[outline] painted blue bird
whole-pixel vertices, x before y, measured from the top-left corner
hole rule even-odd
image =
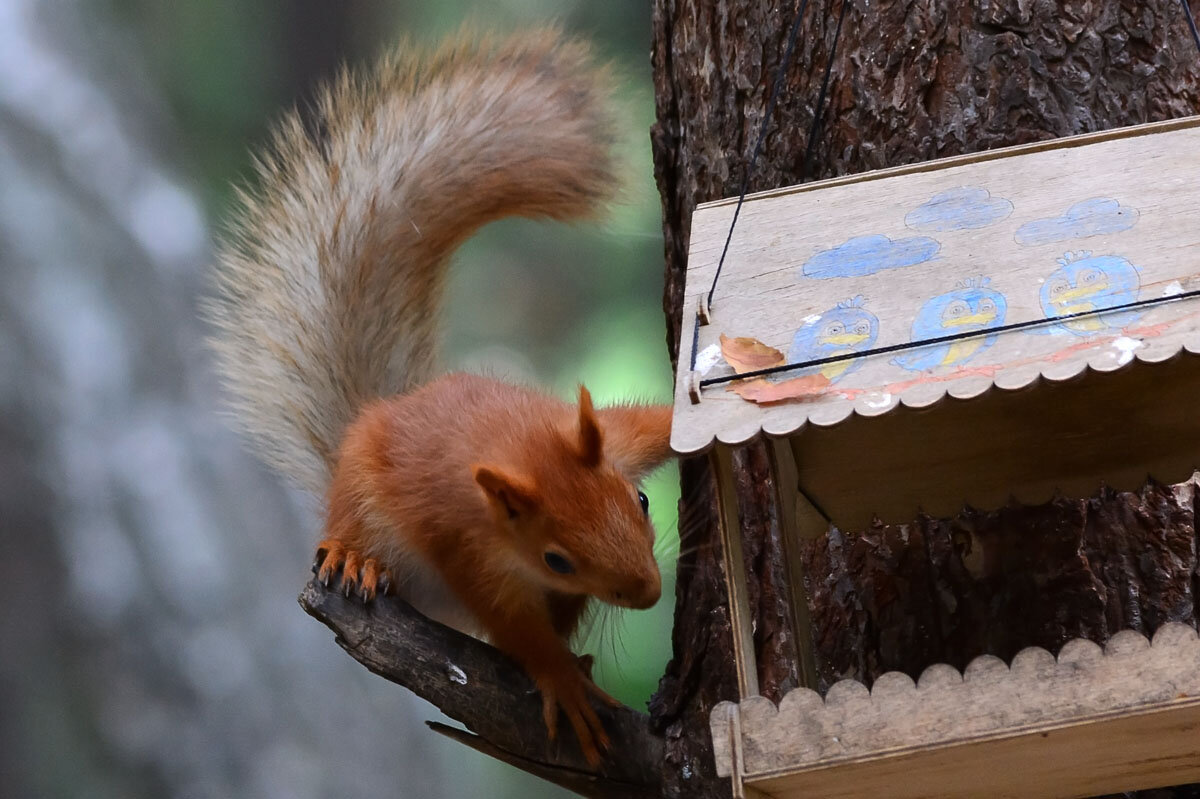
[[[988,287],[988,278],[963,281],[956,289],[928,300],[921,308],[912,324],[911,339],[914,342],[997,327],[1004,324],[1007,307],[1004,295]],[[908,370],[919,371],[949,366],[958,366],[980,353],[994,343],[996,336],[976,336],[915,349],[904,353],[893,359],[894,363]]]
[[[863,307],[864,300],[863,296],[856,296],[810,319],[795,333],[788,357],[791,364],[869,350],[874,344],[878,335],[879,321],[875,315]],[[804,375],[819,372],[831,381],[835,381],[857,368],[861,361],[850,358],[797,372]]]
[[[1061,266],[1043,282],[1040,293],[1042,312],[1049,318],[1113,307],[1137,301],[1140,289],[1140,274],[1133,264],[1118,255],[1092,256],[1089,251],[1069,252],[1057,260]],[[1140,316],[1136,310],[1110,313],[1084,316],[1060,323],[1057,327],[1078,335],[1087,335],[1102,331],[1122,328]]]

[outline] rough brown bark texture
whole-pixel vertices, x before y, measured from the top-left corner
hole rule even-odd
[[[961,666],[980,653],[1009,657],[1027,644],[1054,649],[1073,636],[1102,640],[1124,626],[1148,632],[1168,619],[1196,623],[1199,574],[1192,488],[1149,485],[1139,493],[1100,492],[1090,500],[1061,499],[1040,507],[1007,509],[856,532],[833,531],[806,552],[823,682],[849,675],[869,682],[885,670],[900,669],[914,675],[939,660]],[[813,152],[811,178],[826,177],[1200,112],[1200,62],[1177,1],[995,0],[976,3],[853,0],[847,9],[822,129]],[[664,207],[668,343],[677,354],[691,213],[697,203],[736,194],[796,5],[778,0],[655,0],[653,57],[658,122],[652,134],[657,177]],[[673,658],[652,706],[653,719],[666,736],[665,796],[727,796],[728,786],[714,778],[706,715],[716,701],[735,698],[735,679],[710,476],[703,462],[683,464],[680,557]],[[775,699],[796,684],[794,645],[788,630],[788,598],[765,456],[753,445],[736,456],[762,693]],[[840,3],[836,0],[812,0],[762,155],[750,183],[752,192],[801,182],[807,134]],[[1195,788],[1153,792],[1156,798],[1195,796]]]

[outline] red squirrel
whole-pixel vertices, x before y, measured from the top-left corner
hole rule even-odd
[[[230,232],[218,246],[217,293],[209,308],[219,365],[233,396],[235,413],[265,460],[325,499],[325,527],[315,563],[318,578],[366,601],[394,591],[430,617],[482,636],[520,662],[541,690],[545,723],[553,739],[561,708],[589,762],[595,765],[609,742],[588,697],[610,702],[568,648],[590,597],[625,607],[646,608],[657,602],[661,589],[646,498],[637,488],[640,478],[669,458],[670,406],[629,404],[597,409],[582,386],[576,406],[529,388],[471,374],[434,375],[440,302],[449,257],[480,225],[509,215],[571,219],[591,215],[614,190],[609,76],[582,45],[545,30],[499,41],[461,37],[429,53],[396,52],[365,73],[345,72],[319,94],[312,120],[286,114],[257,163],[258,187],[242,191]]]

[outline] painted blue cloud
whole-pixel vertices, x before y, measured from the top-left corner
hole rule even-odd
[[[904,224],[914,229],[940,232],[983,228],[1008,217],[1013,211],[1012,202],[1003,198],[993,198],[988,190],[980,187],[959,187],[938,194],[906,215]]]
[[[1108,198],[1094,198],[1074,204],[1061,217],[1034,220],[1019,227],[1014,237],[1018,244],[1033,246],[1059,242],[1072,239],[1115,233],[1130,229],[1138,221],[1139,213],[1135,208],[1120,205],[1118,201]]]
[[[852,277],[870,275],[884,270],[911,266],[931,260],[941,248],[938,241],[924,237],[916,237],[894,240],[882,235],[872,235],[851,238],[837,247],[819,252],[802,266],[802,276],[825,279],[823,278]]]

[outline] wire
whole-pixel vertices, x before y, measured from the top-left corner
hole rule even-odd
[[[1169,296],[1146,299],[1104,308],[1021,322],[881,347],[873,349],[781,365],[703,380],[699,383],[701,388],[750,378],[767,376],[783,372],[819,366],[848,360],[898,352],[983,336],[992,336],[1005,332],[1064,322],[1083,317],[1096,316],[1153,305],[1163,304],[1200,296],[1200,290],[1193,290]]]
[[[811,160],[814,153],[823,116],[824,108],[833,67],[836,59],[837,49],[848,0],[842,0],[830,53],[820,88],[812,122],[809,130],[804,159],[800,178],[802,183],[807,180],[810,170]]]
[[[695,324],[693,324],[693,334],[692,339],[690,371],[695,372],[698,353],[700,324],[698,318]]]
[[[784,55],[776,74],[760,128],[751,155],[744,168],[741,190],[727,236],[707,298],[707,302],[711,307],[716,285],[721,273],[731,240],[749,185],[750,178],[762,148],[776,102],[786,74],[786,70],[793,54],[808,0],[800,0],[800,4],[792,25]]]
[[[1190,7],[1189,0],[1180,0],[1184,12],[1185,18],[1189,27],[1194,41],[1197,47],[1198,53],[1200,53],[1200,33]]]

